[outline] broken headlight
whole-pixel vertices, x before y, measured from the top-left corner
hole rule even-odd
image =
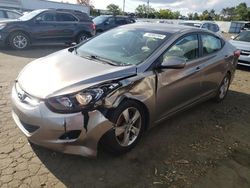
[[[97,88],[92,88],[81,91],[71,94],[49,98],[46,102],[46,104],[48,108],[55,112],[64,113],[72,113],[79,112],[84,110],[93,109],[98,101],[100,101],[106,96],[113,91],[119,87],[121,85],[118,83],[112,83],[114,84],[109,84],[103,85]]]

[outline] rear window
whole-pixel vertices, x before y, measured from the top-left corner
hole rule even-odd
[[[222,43],[220,39],[214,36],[210,35],[202,34],[204,35],[201,35],[203,50],[203,55],[205,55],[210,54],[219,50],[222,48]]]
[[[73,15],[65,13],[57,13],[56,16],[56,20],[59,21],[69,21],[73,22],[74,21],[78,21],[77,18],[76,19]]]
[[[75,12],[74,15],[81,21],[90,21],[91,20],[89,16],[85,13],[81,12]]]
[[[5,18],[5,16],[4,12],[0,10],[0,18]]]

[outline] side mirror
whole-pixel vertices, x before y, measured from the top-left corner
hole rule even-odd
[[[164,60],[160,66],[160,68],[166,68],[175,69],[179,69],[184,68],[186,64],[186,60],[182,58],[178,57],[171,57],[166,60]]]
[[[229,37],[233,40],[235,39],[235,36],[233,36]]]

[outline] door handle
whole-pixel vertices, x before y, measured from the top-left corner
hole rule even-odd
[[[195,69],[196,72],[199,72],[201,70],[200,66],[197,66]]]

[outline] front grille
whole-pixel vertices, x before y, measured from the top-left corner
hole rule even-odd
[[[36,126],[25,123],[21,121],[22,126],[30,133],[32,133],[39,129],[39,126]]]
[[[239,63],[249,64],[250,66],[250,62],[249,61],[239,60],[238,59],[238,63]]]
[[[250,55],[250,51],[245,50],[241,50],[241,54],[240,52],[241,55],[249,56]]]

